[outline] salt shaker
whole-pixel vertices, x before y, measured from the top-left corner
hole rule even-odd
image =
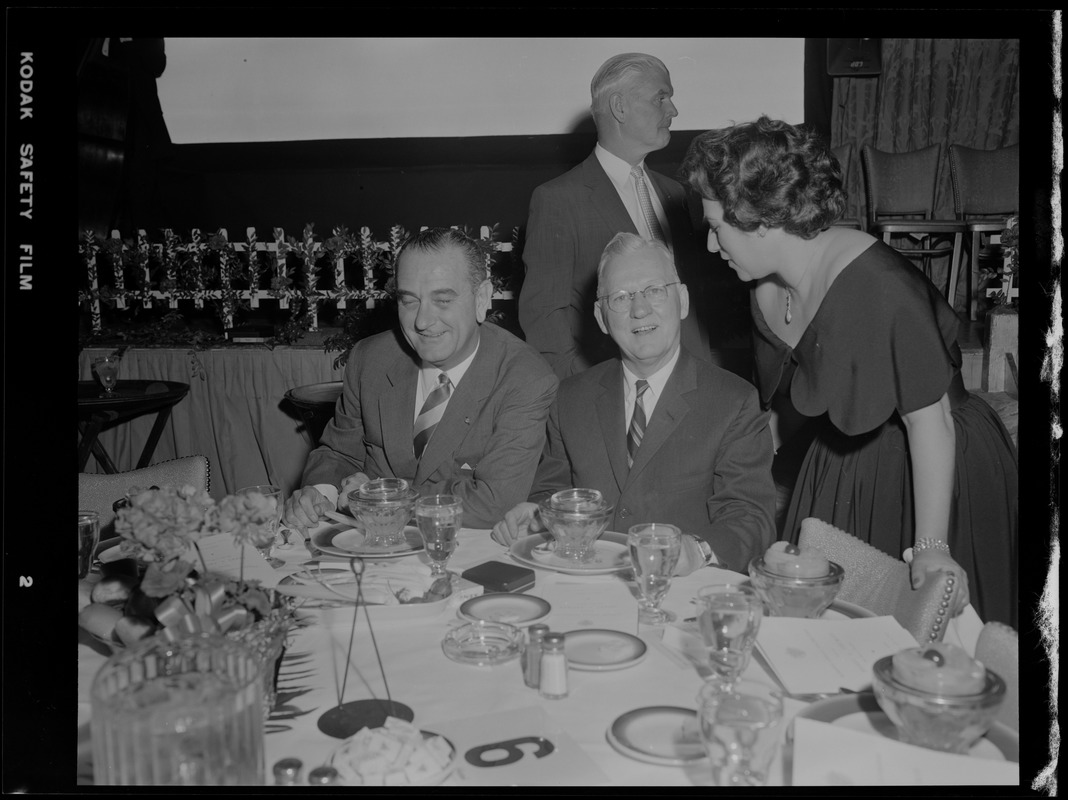
[[[302,763],[299,759],[293,758],[284,758],[276,762],[273,768],[273,772],[275,785],[288,786],[299,785]]]
[[[536,689],[540,689],[540,682],[542,649],[542,637],[551,630],[546,624],[532,624],[528,629],[528,641],[524,649],[522,665],[524,681],[527,686]]]
[[[324,765],[314,768],[309,774],[309,784],[314,785],[340,785],[340,777],[338,771],[331,766]]]
[[[540,673],[540,696],[550,699],[558,699],[568,696],[568,666],[566,654],[564,649],[565,633],[544,633],[542,640],[542,651]]]

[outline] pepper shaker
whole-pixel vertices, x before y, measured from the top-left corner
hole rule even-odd
[[[568,693],[568,663],[564,648],[565,640],[565,633],[545,633],[542,640],[542,652],[540,674],[540,695],[548,699],[557,699],[566,697]]]
[[[524,650],[522,663],[524,682],[529,688],[540,689],[540,683],[542,648],[542,637],[551,630],[546,624],[532,624],[528,629],[528,641]]]

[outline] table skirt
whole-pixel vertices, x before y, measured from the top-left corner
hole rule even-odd
[[[318,348],[252,347],[192,351],[188,349],[128,349],[119,367],[119,379],[177,380],[190,384],[190,392],[173,410],[152,458],[153,463],[200,453],[210,459],[211,493],[216,500],[245,486],[272,483],[289,492],[299,487],[303,467],[311,446],[296,411],[283,402],[286,390],[303,385],[342,379],[343,370],[332,367],[338,353],[327,353]],[[133,469],[156,416],[151,413],[101,432],[99,439],[121,471]],[[79,355],[79,380],[92,380],[91,362],[95,358],[113,351],[113,347],[85,349]],[[94,458],[90,457],[85,472],[103,472]]]

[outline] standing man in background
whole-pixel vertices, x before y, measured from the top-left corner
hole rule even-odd
[[[638,52],[613,56],[600,67],[591,82],[592,112],[599,139],[592,155],[569,172],[535,189],[531,199],[523,257],[527,272],[518,303],[519,319],[526,338],[547,360],[561,379],[618,354],[612,339],[599,330],[588,310],[594,305],[598,262],[606,244],[620,231],[663,242],[670,249],[681,279],[688,287],[694,310],[683,323],[682,342],[699,358],[709,362],[707,282],[710,270],[702,262],[707,256],[692,223],[700,216],[691,214],[682,185],[645,167],[645,155],[662,149],[669,143],[671,121],[677,115],[669,72],[661,60]]]

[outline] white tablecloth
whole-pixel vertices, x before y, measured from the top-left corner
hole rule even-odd
[[[620,670],[600,672],[570,670],[569,697],[549,701],[524,685],[517,660],[492,667],[475,667],[453,662],[442,652],[441,641],[450,628],[464,623],[456,613],[456,603],[428,615],[419,605],[389,610],[387,620],[372,611],[375,633],[392,698],[412,708],[417,726],[457,735],[456,731],[479,731],[456,744],[460,750],[501,740],[489,715],[542,720],[543,731],[530,731],[531,735],[561,730],[563,746],[581,749],[573,769],[585,772],[568,780],[559,775],[545,775],[545,783],[587,782],[616,785],[677,786],[710,785],[707,763],[698,769],[653,765],[622,756],[607,741],[606,732],[616,718],[630,710],[650,706],[693,707],[703,681],[691,664],[683,665],[658,643],[655,631],[638,630],[636,601],[626,583],[617,576],[575,576],[537,569],[535,586],[526,592],[550,601],[553,610],[545,621],[554,632],[588,628],[609,628],[637,634],[650,643],[646,657],[637,665]],[[339,742],[318,730],[318,717],[338,703],[353,616],[352,606],[316,610],[315,623],[298,631],[291,640],[279,680],[279,693],[303,692],[287,701],[296,718],[269,721],[265,741],[266,769],[285,756],[300,758],[306,772],[325,762]],[[368,633],[366,617],[360,612],[343,700],[386,698],[386,690]],[[737,574],[709,567],[673,581],[663,606],[683,619],[694,615],[692,600],[700,586],[739,578]],[[487,560],[509,561],[505,548],[491,541],[488,530],[464,530],[448,568],[458,572]],[[104,659],[84,638],[79,647],[80,760],[87,758],[89,683]],[[494,782],[486,770],[462,763],[447,785]],[[788,784],[779,753],[768,784]],[[771,681],[754,659],[746,676]],[[806,704],[787,698],[787,721]],[[486,726],[461,724],[464,719],[485,715]]]

